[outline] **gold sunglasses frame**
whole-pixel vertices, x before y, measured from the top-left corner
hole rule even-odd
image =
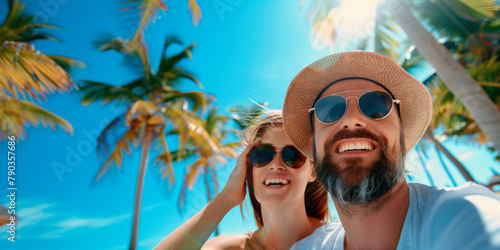
[[[390,115],[393,109],[394,105],[392,105],[390,111],[384,116],[380,118],[372,118],[368,116],[360,109],[359,104],[359,99],[364,95],[368,93],[375,92],[382,92],[387,94],[391,97],[392,101],[392,103],[401,104],[401,101],[398,99],[393,99],[392,95],[389,93],[385,91],[375,90],[352,90],[350,91],[346,91],[340,92],[330,95],[323,97],[316,102],[314,106],[321,100],[328,97],[333,96],[338,96],[342,97],[345,101],[346,103],[346,107],[343,114],[342,115],[338,120],[331,123],[326,123],[322,121],[317,117],[317,113],[315,111],[315,116],[317,120],[321,123],[326,125],[330,125],[335,123],[341,120],[347,110],[349,104],[348,100],[350,99],[348,98],[356,98],[357,100],[356,102],[359,112],[369,119],[378,120],[383,119]],[[364,93],[359,96],[353,96],[345,97],[339,94],[351,92],[361,92],[359,91],[364,91]],[[316,108],[310,108],[309,110],[308,108],[308,113],[314,112]]]

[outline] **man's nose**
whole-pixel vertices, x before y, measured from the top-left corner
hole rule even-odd
[[[358,107],[357,98],[349,98],[347,101],[347,108],[345,113],[343,117],[341,118],[340,123],[340,129],[351,129],[362,128],[366,127],[366,118],[360,111]]]

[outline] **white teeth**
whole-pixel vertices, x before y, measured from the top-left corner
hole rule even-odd
[[[264,184],[267,186],[276,186],[285,185],[289,184],[289,181],[285,179],[279,178],[270,178],[264,181],[266,182]]]
[[[354,143],[344,143],[340,145],[339,150],[338,152],[341,153],[348,151],[355,150],[364,150],[369,151],[373,150],[373,146],[371,143],[365,142],[358,142]]]

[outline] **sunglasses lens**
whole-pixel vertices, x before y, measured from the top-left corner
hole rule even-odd
[[[328,96],[319,100],[315,105],[315,113],[319,121],[324,123],[329,124],[333,123],[339,120],[344,114],[346,110],[346,103],[345,99],[341,96]]]
[[[262,167],[266,165],[273,160],[274,154],[275,154],[274,147],[270,144],[260,144],[251,149],[249,153],[249,160],[253,167]]]
[[[306,160],[306,157],[299,151],[293,146],[287,146],[282,149],[282,156],[283,162],[287,165],[292,168],[299,168],[303,166]]]
[[[373,92],[368,92],[362,95],[359,99],[359,107],[362,113],[366,116],[373,119],[378,119],[383,118],[388,115],[392,108],[392,97],[388,93],[381,91],[371,91]]]

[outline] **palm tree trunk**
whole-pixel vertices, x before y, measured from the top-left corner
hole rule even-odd
[[[423,145],[420,145],[420,149],[422,154],[419,154],[418,158],[427,177],[431,186],[435,186],[435,183],[425,162],[423,158],[424,156],[426,157],[424,150],[422,146]],[[419,143],[423,143],[421,140]]]
[[[140,211],[141,204],[142,192],[144,184],[144,179],[149,157],[149,152],[151,145],[153,137],[154,131],[149,131],[149,128],[146,128],[146,131],[143,136],[142,141],[142,151],[139,171],[137,181],[136,192],[135,196],[134,209],[132,229],[131,237],[129,245],[129,250],[133,250],[136,248],[138,236],[138,231]]]
[[[476,182],[474,179],[463,165],[436,139],[435,138],[430,128],[427,128],[426,132],[424,134],[424,138],[425,138],[432,141],[438,151],[440,151],[445,154],[445,155],[457,168],[466,180],[469,181]]]
[[[215,163],[213,163],[211,169],[212,175],[213,181],[214,179],[215,194],[216,196],[219,192],[218,180],[217,175],[215,169]]]
[[[217,195],[219,193],[218,182],[217,176],[215,170],[215,164],[213,164],[211,169],[212,171],[212,176],[214,181],[215,191],[215,195]],[[215,236],[218,236],[219,234],[219,226],[217,226],[215,230]]]
[[[209,171],[206,167],[204,175],[204,180],[207,192],[208,203],[209,202],[212,200],[209,186],[208,179],[208,171]]]
[[[205,186],[206,186],[208,202],[210,202],[212,199],[209,186],[208,179],[209,167],[206,167],[205,169],[204,178]],[[215,236],[218,236],[219,234],[218,225],[215,230]]]
[[[458,185],[455,179],[449,170],[447,166],[445,161],[444,160],[442,154],[444,153],[436,148],[438,147],[435,147],[437,152],[438,158],[445,172],[452,183],[453,187],[457,187]]]
[[[450,90],[463,104],[471,114],[481,129],[493,144],[497,152],[500,152],[500,129],[497,128],[500,123],[500,112],[484,91],[460,64],[454,60],[452,56],[445,47],[436,41],[432,34],[423,27],[419,20],[414,17],[406,0],[386,0],[386,6],[393,17],[399,24],[427,61],[435,67],[437,75],[441,78]]]

